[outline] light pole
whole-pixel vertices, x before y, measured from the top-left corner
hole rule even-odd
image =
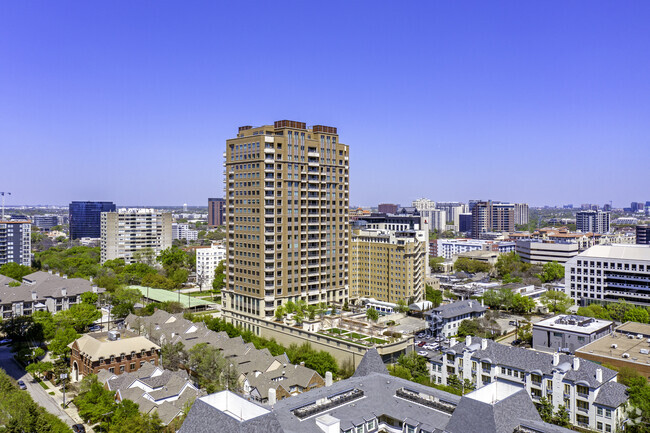
[[[65,380],[67,377],[68,376],[67,373],[63,373],[59,375],[63,382],[63,408],[65,409],[66,404],[65,395]]]
[[[11,195],[11,192],[0,192],[0,194],[2,197],[2,216],[1,220],[3,220],[4,222],[5,216],[5,195]]]

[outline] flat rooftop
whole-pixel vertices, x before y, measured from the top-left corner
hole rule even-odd
[[[614,245],[596,245],[591,247],[580,254],[576,257],[583,258],[600,258],[619,259],[639,261],[650,261],[650,245],[645,245],[616,244]]]
[[[532,326],[535,328],[540,327],[545,327],[572,332],[579,333],[590,334],[598,331],[604,328],[611,326],[614,322],[604,320],[574,315],[559,315],[536,323]]]
[[[650,325],[638,323],[633,323],[634,327],[628,327],[627,331],[621,331],[621,327],[617,328],[617,331],[604,337],[594,341],[576,350],[576,354],[594,355],[621,361],[645,365],[650,365],[650,339],[646,336],[650,335]],[[640,332],[642,327],[645,327],[645,332]],[[633,328],[638,332],[629,332]],[[638,338],[640,334],[641,338]]]
[[[187,294],[178,294],[178,292],[161,289],[157,289],[134,285],[128,288],[139,290],[141,292],[142,296],[156,302],[180,302],[184,308],[199,307],[199,306],[206,307],[217,304],[215,302],[211,302],[186,295]]]
[[[200,398],[200,400],[241,422],[249,420],[269,413],[270,411],[258,405],[247,400],[236,394],[227,390],[205,396]]]
[[[466,395],[467,398],[470,398],[484,403],[493,404],[505,399],[523,389],[523,387],[503,382],[495,381]]]

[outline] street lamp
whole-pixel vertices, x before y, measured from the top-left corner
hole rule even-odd
[[[65,380],[68,376],[67,373],[64,373],[60,374],[60,379],[62,379],[63,383],[63,408],[65,409],[66,404],[65,395]]]

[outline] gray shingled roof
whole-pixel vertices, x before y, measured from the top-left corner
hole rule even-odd
[[[627,387],[620,383],[611,381],[604,384],[599,388],[598,393],[594,402],[596,404],[614,408],[616,408],[625,403],[628,399]]]
[[[65,288],[67,297],[77,296],[83,293],[93,290],[93,286],[90,281],[80,278],[65,278],[45,272],[38,271],[24,277],[20,286],[14,287],[9,287],[8,283],[14,280],[8,279],[0,279],[0,304],[5,304],[17,302],[32,302],[32,292],[36,292],[36,300],[41,303],[47,298],[58,298],[62,297],[61,289]],[[103,292],[106,290],[98,287],[96,292]]]
[[[358,377],[365,376],[369,374],[374,373],[388,374],[387,369],[381,357],[375,348],[370,348],[366,353],[362,359],[359,365],[354,372],[353,377]]]
[[[445,318],[451,318],[467,314],[483,312],[488,309],[475,300],[464,300],[442,305],[432,309],[427,313],[436,313]]]

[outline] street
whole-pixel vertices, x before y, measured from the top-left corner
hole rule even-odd
[[[0,346],[0,367],[4,369],[8,375],[17,380],[22,379],[25,383],[32,398],[39,406],[43,407],[49,412],[58,417],[71,427],[75,423],[71,417],[63,410],[40,384],[33,381],[32,377],[22,369],[14,359],[9,346]]]

